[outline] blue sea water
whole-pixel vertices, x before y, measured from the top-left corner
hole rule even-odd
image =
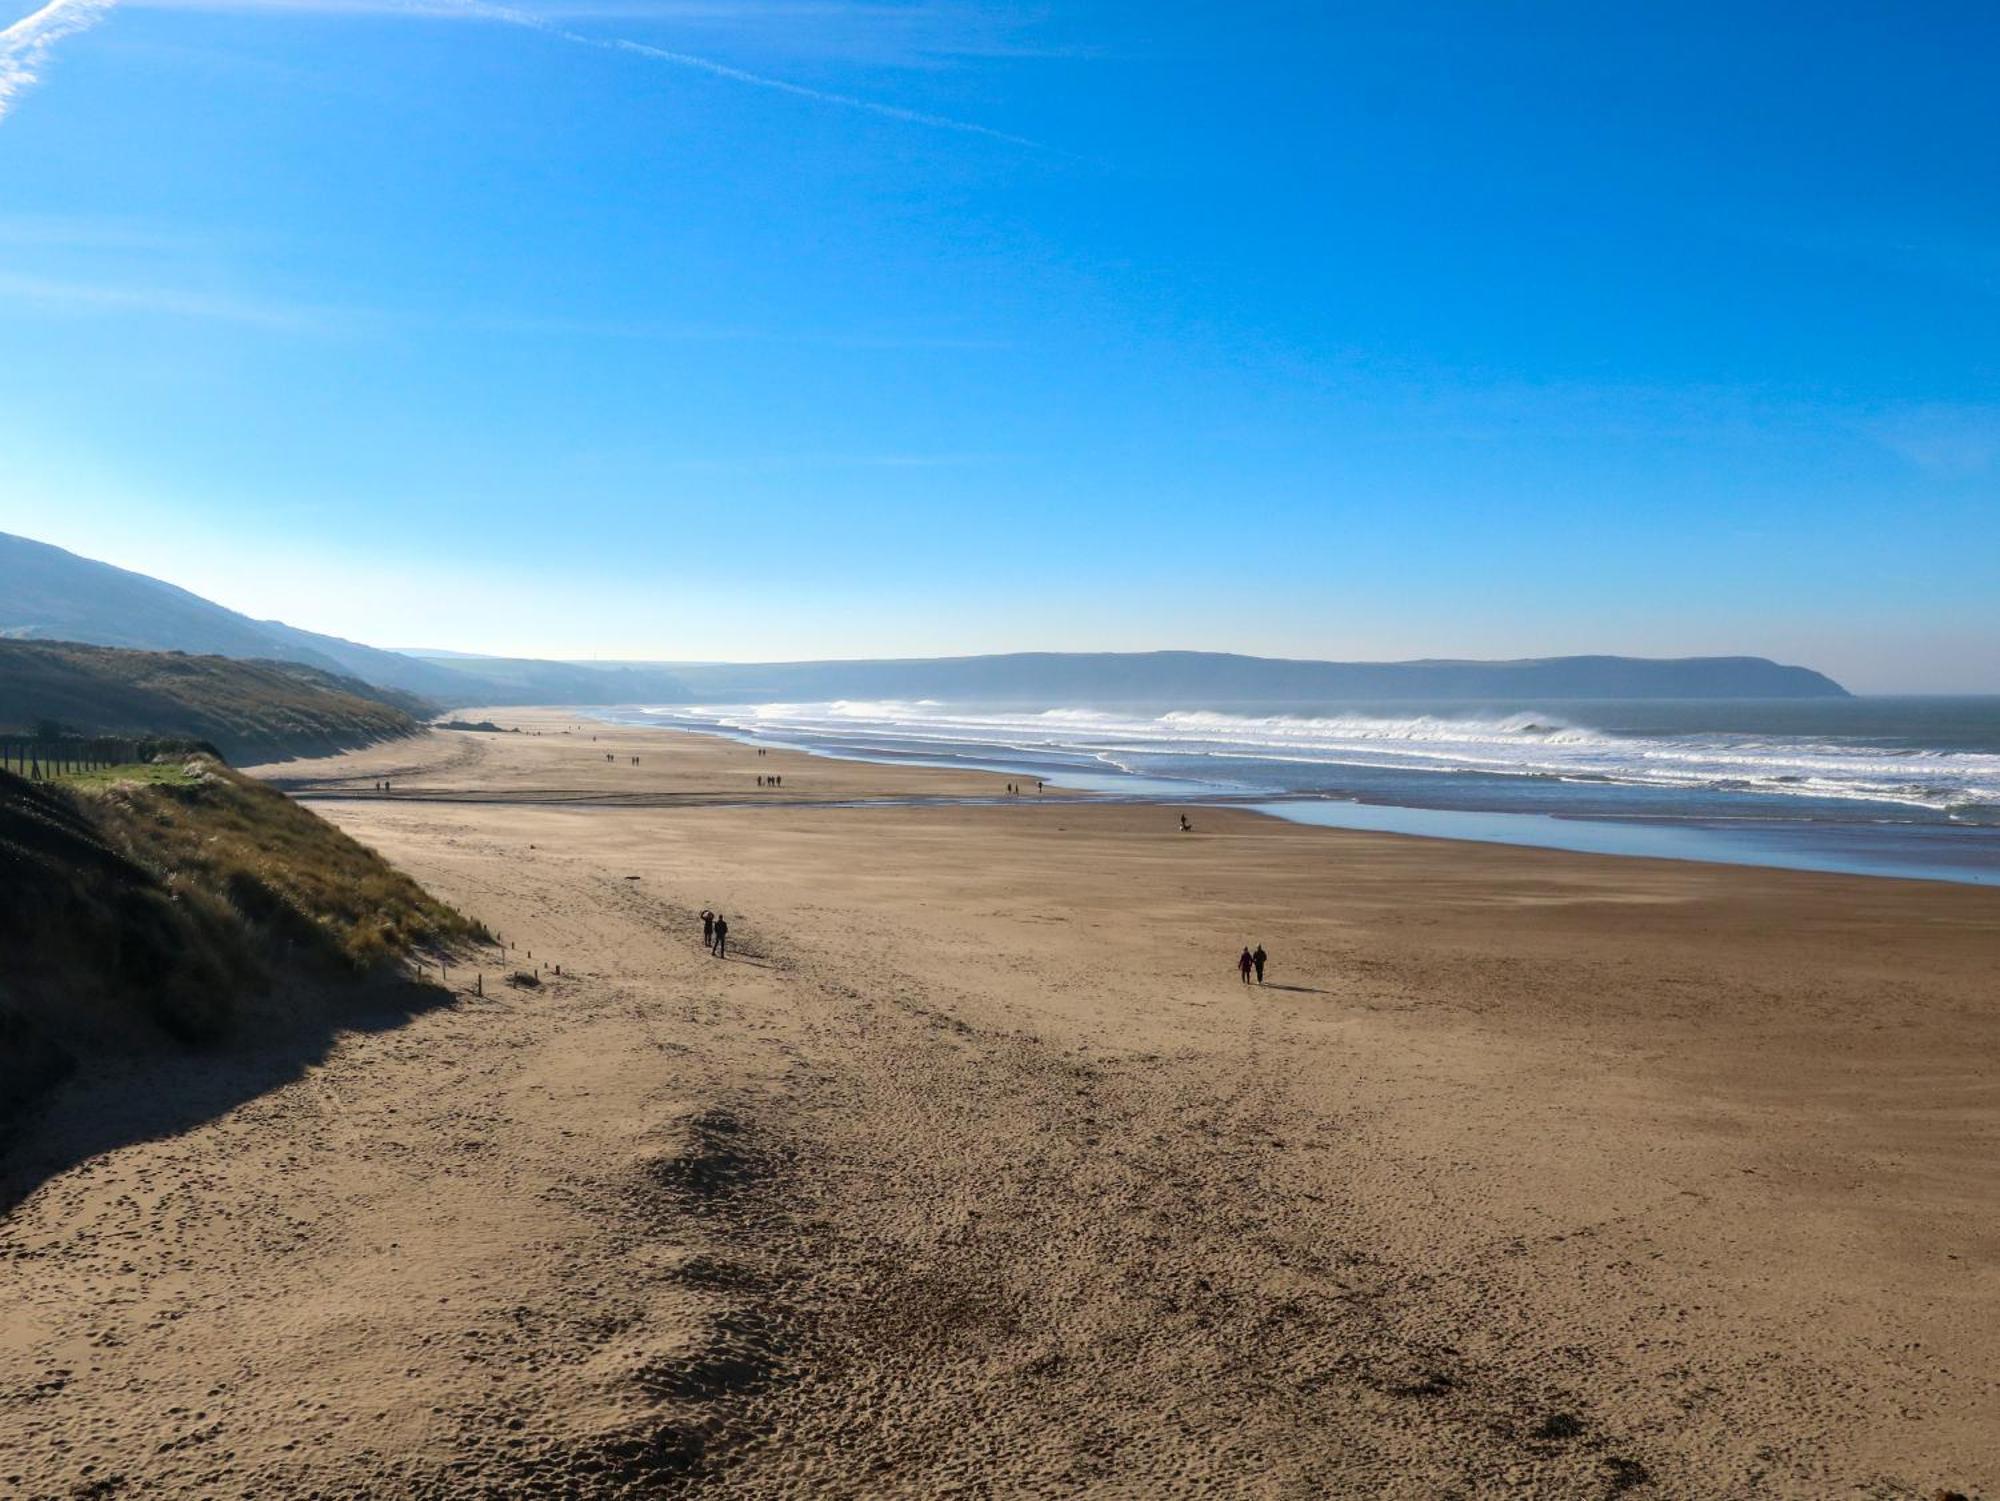
[[[1233,801],[1304,822],[1617,853],[2000,884],[2000,697],[1871,697],[1815,700],[1553,701],[1533,704],[1395,703],[1063,706],[1031,708],[898,701],[653,707],[605,711],[623,721],[706,730],[843,758],[991,768],[1112,796]]]

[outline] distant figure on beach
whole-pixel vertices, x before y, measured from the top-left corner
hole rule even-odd
[[[1242,983],[1249,985],[1254,962],[1250,949],[1245,946],[1238,960],[1239,977]]]
[[[712,949],[714,940],[714,930],[716,919],[716,915],[712,910],[704,909],[700,915],[703,923],[704,947]]]
[[[1264,974],[1268,956],[1260,943],[1251,954],[1251,958],[1254,965],[1257,983],[1261,985],[1264,981]]]
[[[728,923],[722,916],[716,915],[713,927],[713,952],[717,958],[726,958]]]
[[[760,788],[764,786],[765,780],[761,774],[756,777],[756,785]]]
[[[1041,779],[1037,779],[1037,791],[1038,795],[1044,792],[1044,783]]]
[[[1192,826],[1187,815],[1183,812],[1179,818],[1179,824],[1181,832],[1192,832]]]

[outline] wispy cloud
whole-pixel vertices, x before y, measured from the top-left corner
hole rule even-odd
[[[232,323],[281,332],[327,332],[337,322],[328,310],[237,295],[125,284],[72,281],[0,271],[0,301],[51,313],[140,313]]]
[[[1007,351],[1019,347],[1009,339],[961,335],[876,331],[852,332],[626,319],[578,317],[559,314],[493,314],[470,314],[453,320],[455,326],[495,334],[561,338],[572,337],[701,344],[775,344],[857,350],[975,352]]]
[[[969,0],[542,0],[533,7],[541,18],[557,24],[616,23],[674,27],[678,32],[753,48],[757,57],[792,56],[844,61],[873,67],[930,68],[969,58],[1073,58],[1102,56],[1101,48],[1047,43],[1036,35],[1050,20],[1045,9]],[[329,15],[388,15],[485,19],[452,0],[119,0],[119,4],[165,9]]]
[[[610,340],[669,343],[793,346],[856,351],[937,351],[959,353],[1006,351],[1018,347],[1005,339],[883,330],[785,329],[662,321],[599,319],[537,314],[439,312],[432,308],[400,310],[301,303],[237,292],[190,289],[132,281],[53,277],[0,268],[0,310],[10,306],[32,313],[75,316],[122,313],[229,323],[272,332],[341,336],[449,329],[511,337]],[[0,215],[0,247],[9,243],[10,220]]]
[[[0,118],[4,118],[21,95],[35,84],[51,50],[58,41],[95,24],[112,8],[113,0],[50,0],[41,8],[0,30]]]
[[[94,252],[127,252],[154,255],[209,251],[216,247],[215,235],[127,217],[25,213],[0,213],[0,246],[25,249]]]
[[[1888,412],[1867,425],[1866,431],[1908,463],[1929,474],[1952,479],[1980,478],[2000,467],[2000,407],[1929,404]]]
[[[483,0],[453,0],[466,13],[535,31],[577,45],[635,56],[758,88],[779,92],[830,106],[863,112],[905,123],[975,136],[1018,147],[1040,151],[1050,149],[1041,142],[976,123],[812,87],[742,69],[710,58],[624,38],[597,37],[569,29],[546,16]]]
[[[551,16],[483,0],[135,0],[140,4],[165,4],[171,8],[234,8],[329,14],[391,14],[395,16],[461,16],[516,26],[602,52],[619,52],[756,88],[934,130],[947,130],[1040,152],[1053,149],[1048,144],[968,120],[793,82],[695,54],[619,36],[596,36],[572,30]],[[51,0],[0,33],[0,117],[11,101],[36,80],[36,72],[56,42],[99,21],[117,0]],[[701,6],[685,14],[716,20],[725,14],[745,14],[728,6]],[[812,14],[846,14],[849,8],[812,8]]]
[[[913,470],[983,466],[1011,462],[1015,455],[973,452],[913,453],[882,452],[862,453],[809,452],[789,454],[762,454],[752,457],[724,458],[685,458],[667,461],[661,467],[684,472],[703,474],[743,474],[776,473],[795,470],[846,469]]]
[[[708,57],[627,38],[594,36],[574,30],[550,16],[484,0],[280,0],[192,0],[195,5],[360,14],[379,13],[414,17],[452,15],[497,22],[532,30],[571,44],[634,56],[745,85],[921,127],[963,134],[1035,151],[1052,150],[1042,142],[974,122],[802,84],[742,68]],[[0,117],[4,117],[13,100],[34,83],[51,47],[61,39],[98,22],[118,0],[49,0],[48,4],[0,32]],[[742,14],[725,6],[708,14]]]

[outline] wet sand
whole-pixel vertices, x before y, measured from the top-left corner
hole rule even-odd
[[[460,1003],[345,1039],[310,1073],[205,1120],[57,1173],[0,1226],[10,1312],[0,1336],[0,1481],[29,1494],[328,1495],[1928,1497],[2000,1486],[1999,893],[1973,888],[1634,860],[1302,828],[1240,812],[1152,807],[1004,797],[1005,778],[842,763],[529,711],[492,711],[542,736],[453,733],[269,771],[514,945],[451,975]],[[144,1070],[71,1089],[40,1129],[52,1140],[189,1076]],[[1274,955],[1267,987],[1240,985],[1233,957],[1258,940]],[[703,953],[697,911],[726,912],[736,952]],[[896,806],[909,796],[995,797],[989,805]],[[759,807],[756,774],[792,783]]]

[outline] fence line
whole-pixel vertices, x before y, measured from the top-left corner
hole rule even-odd
[[[0,737],[0,769],[34,780],[49,780],[81,772],[147,762],[158,756],[192,749],[192,742],[163,739],[121,737],[44,736],[38,737]]]

